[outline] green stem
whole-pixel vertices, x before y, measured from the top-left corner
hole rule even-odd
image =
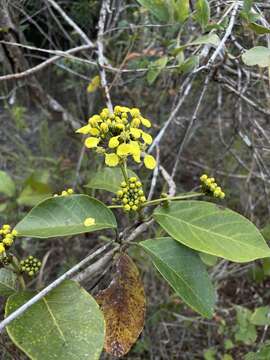
[[[152,200],[144,203],[142,206],[143,207],[156,205],[164,201],[169,201],[182,200],[186,199],[200,196],[204,196],[206,194],[202,193],[194,193],[192,194],[182,195],[171,197],[166,197]]]
[[[125,159],[121,165],[120,163],[120,167],[123,175],[126,182],[127,184],[128,182],[128,175],[127,170],[126,161]]]
[[[114,208],[123,208],[123,206],[121,205],[111,205],[109,206],[106,207],[113,209]]]
[[[12,266],[14,270],[18,277],[18,280],[20,285],[23,290],[26,288],[25,282],[22,273],[21,275],[21,270],[19,264],[18,266],[18,261],[16,257],[14,256],[12,256],[11,266]]]

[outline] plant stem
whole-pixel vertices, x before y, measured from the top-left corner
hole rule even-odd
[[[18,277],[18,280],[22,289],[25,289],[26,287],[24,279],[22,274],[21,273],[20,267],[19,267],[17,258],[14,256],[12,256],[12,259],[11,264],[14,270]]]
[[[127,171],[126,160],[124,160],[122,164],[120,166],[122,173],[126,182],[128,183],[128,176]]]
[[[111,205],[109,206],[106,207],[113,209],[114,208],[123,208],[123,206],[121,205]]]
[[[171,197],[166,197],[152,200],[144,203],[142,206],[143,207],[151,206],[156,205],[164,201],[169,201],[182,200],[186,199],[200,196],[204,196],[206,194],[202,193],[194,193],[190,194],[182,195]]]

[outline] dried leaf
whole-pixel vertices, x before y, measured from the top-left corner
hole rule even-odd
[[[105,317],[106,327],[105,350],[114,356],[120,357],[127,353],[136,341],[142,330],[144,325],[145,307],[145,296],[143,286],[136,266],[129,256],[125,254],[121,254],[116,264],[116,273],[112,281],[107,289],[100,291],[96,298],[97,301],[100,305]]]

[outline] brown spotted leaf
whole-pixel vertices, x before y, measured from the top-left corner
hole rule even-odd
[[[112,281],[107,289],[99,292],[96,298],[102,309],[104,314],[106,325],[105,350],[114,356],[120,357],[127,353],[136,341],[142,330],[144,325],[145,307],[145,296],[143,286],[136,266],[129,256],[125,254],[121,254],[116,263],[116,272]]]

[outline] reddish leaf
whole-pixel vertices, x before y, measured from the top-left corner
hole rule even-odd
[[[145,296],[143,286],[136,266],[129,256],[125,254],[121,254],[116,264],[116,274],[114,274],[114,278],[107,289],[99,292],[96,298],[97,301],[100,305],[105,317],[106,327],[105,351],[117,357],[121,357],[128,352],[133,344],[135,343],[143,328],[145,312]]]

